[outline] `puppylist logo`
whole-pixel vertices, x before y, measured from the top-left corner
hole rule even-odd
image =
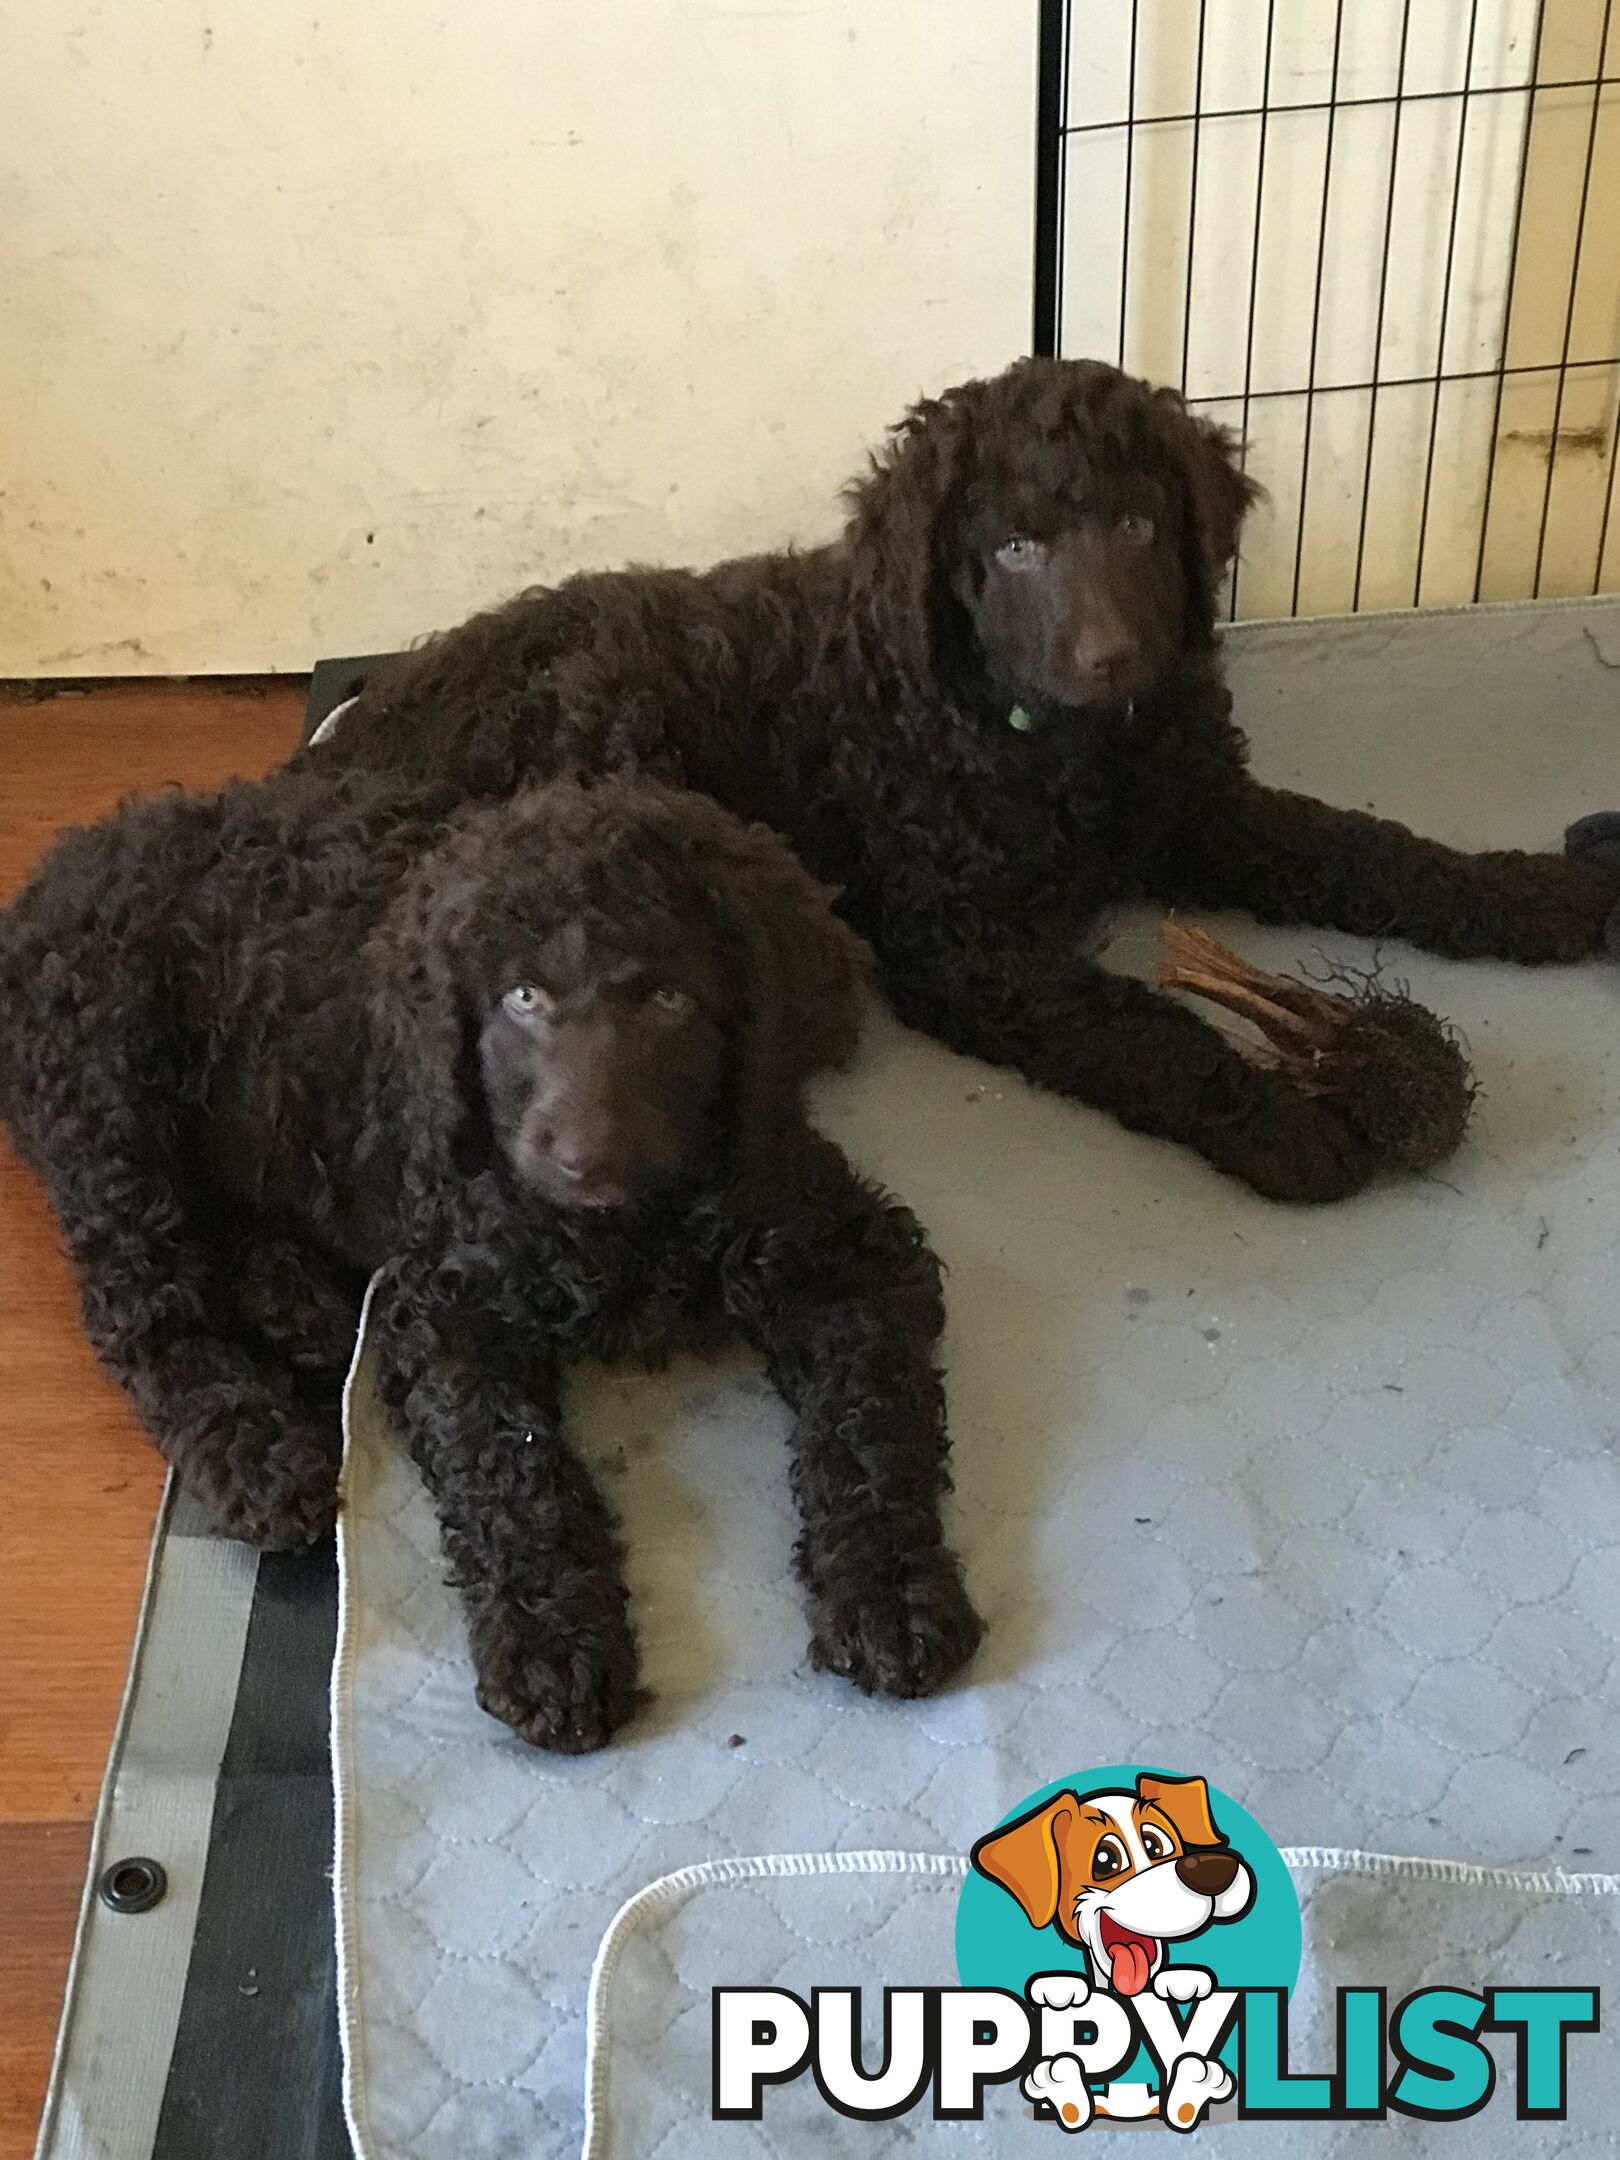
[[[937,2120],[981,2120],[990,2091],[1013,2086],[1039,2117],[1074,2135],[1101,2121],[1154,2122],[1185,2135],[1210,2118],[1373,2122],[1401,2116],[1439,2123],[1468,2121],[1496,2098],[1497,2065],[1483,2035],[1510,2035],[1517,2054],[1514,2109],[1521,2121],[1566,2118],[1568,2036],[1599,2029],[1597,1987],[1428,1986],[1391,2005],[1383,1986],[1340,1988],[1336,2006],[1336,2060],[1304,2071],[1289,2064],[1288,2003],[1300,1971],[1303,1928],[1289,1869],[1259,1823],[1201,1777],[1121,1764],[1055,1782],[1030,1798],[974,1844],[956,1918],[957,1988],[885,1988],[876,2068],[862,2058],[860,1989],[818,1986],[809,2001],[782,1987],[714,1989],[712,2114],[716,2120],[760,2120],[767,2089],[811,2075],[824,2103],[846,2117],[874,2123],[926,2111]]]

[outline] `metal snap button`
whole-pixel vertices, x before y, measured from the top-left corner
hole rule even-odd
[[[122,1913],[143,1913],[158,1904],[167,1892],[167,1874],[161,1864],[151,1858],[131,1857],[111,1863],[101,1874],[98,1887],[100,1898],[109,1909]]]

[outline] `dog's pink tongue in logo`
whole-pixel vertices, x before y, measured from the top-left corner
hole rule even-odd
[[[1119,1926],[1109,1914],[1100,1915],[1100,1931],[1102,1943],[1111,1963],[1113,1992],[1122,1996],[1134,1996],[1145,1988],[1150,1978],[1157,1944],[1151,1939]]]

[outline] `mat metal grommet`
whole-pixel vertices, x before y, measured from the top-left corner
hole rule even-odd
[[[142,1913],[156,1906],[167,1892],[167,1874],[161,1864],[147,1857],[132,1857],[116,1861],[103,1870],[98,1883],[98,1894],[107,1908],[120,1913]]]

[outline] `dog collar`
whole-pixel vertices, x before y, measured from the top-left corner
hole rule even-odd
[[[1009,727],[1018,732],[1025,733],[1033,731],[1036,722],[1023,704],[1014,704],[1010,710],[1007,717]],[[1135,719],[1135,700],[1131,699],[1124,710],[1124,718],[1127,723]]]

